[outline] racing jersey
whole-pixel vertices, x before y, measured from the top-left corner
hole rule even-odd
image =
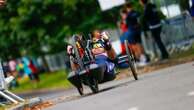
[[[92,49],[104,48],[104,42],[102,40],[98,39],[93,39],[92,45]],[[101,53],[94,56],[102,55],[107,56],[106,52],[103,52]]]

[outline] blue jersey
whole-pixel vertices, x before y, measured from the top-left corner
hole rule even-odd
[[[134,30],[135,28],[135,30],[139,28],[140,24],[139,26],[138,19],[139,15],[140,17],[139,13],[133,10],[132,11],[128,13],[126,20],[126,22],[128,29],[130,29]]]

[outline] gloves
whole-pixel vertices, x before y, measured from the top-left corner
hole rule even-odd
[[[101,33],[101,38],[102,38],[105,50],[107,50],[107,51],[111,50],[112,47],[108,36],[106,32],[102,32],[104,33]]]
[[[68,45],[67,47],[67,51],[68,55],[72,56],[76,56],[75,55],[74,49],[72,45]]]
[[[69,56],[71,62],[72,61],[74,63],[78,64],[78,62],[76,58],[76,57],[73,46],[72,45],[68,45],[67,48],[67,52]]]

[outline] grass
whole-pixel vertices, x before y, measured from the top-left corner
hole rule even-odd
[[[176,53],[172,55],[171,59],[183,58],[188,57],[194,57],[194,47],[189,50],[181,53]]]
[[[40,82],[36,83],[29,80],[28,77],[24,77],[23,79],[19,80],[19,87],[16,88],[12,90],[13,92],[18,93],[27,92],[28,90],[28,92],[36,90],[47,89],[57,89],[62,88],[66,89],[71,87],[72,85],[68,82],[67,78],[67,74],[66,74],[65,70],[63,70],[59,71],[50,73],[46,73],[40,74]]]
[[[0,106],[0,110],[5,110],[6,107],[5,107],[1,105]]]
[[[170,56],[172,56],[171,59],[183,58],[181,59],[188,57],[194,57],[194,43],[193,43],[191,48],[189,50],[179,53],[175,53]]]
[[[2,105],[1,103],[0,108],[0,110],[10,110],[8,108],[12,107],[12,105]]]

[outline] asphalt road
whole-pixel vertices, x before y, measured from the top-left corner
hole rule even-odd
[[[50,110],[194,110],[194,65],[193,67],[194,62],[189,63],[161,70],[144,75],[140,76],[140,81],[135,81],[131,78],[119,81],[115,81],[107,83],[99,86],[103,91],[97,94],[93,95],[88,95],[84,97],[80,97],[67,101],[63,101],[47,109]],[[73,96],[77,94],[73,90],[72,94],[67,94]]]

